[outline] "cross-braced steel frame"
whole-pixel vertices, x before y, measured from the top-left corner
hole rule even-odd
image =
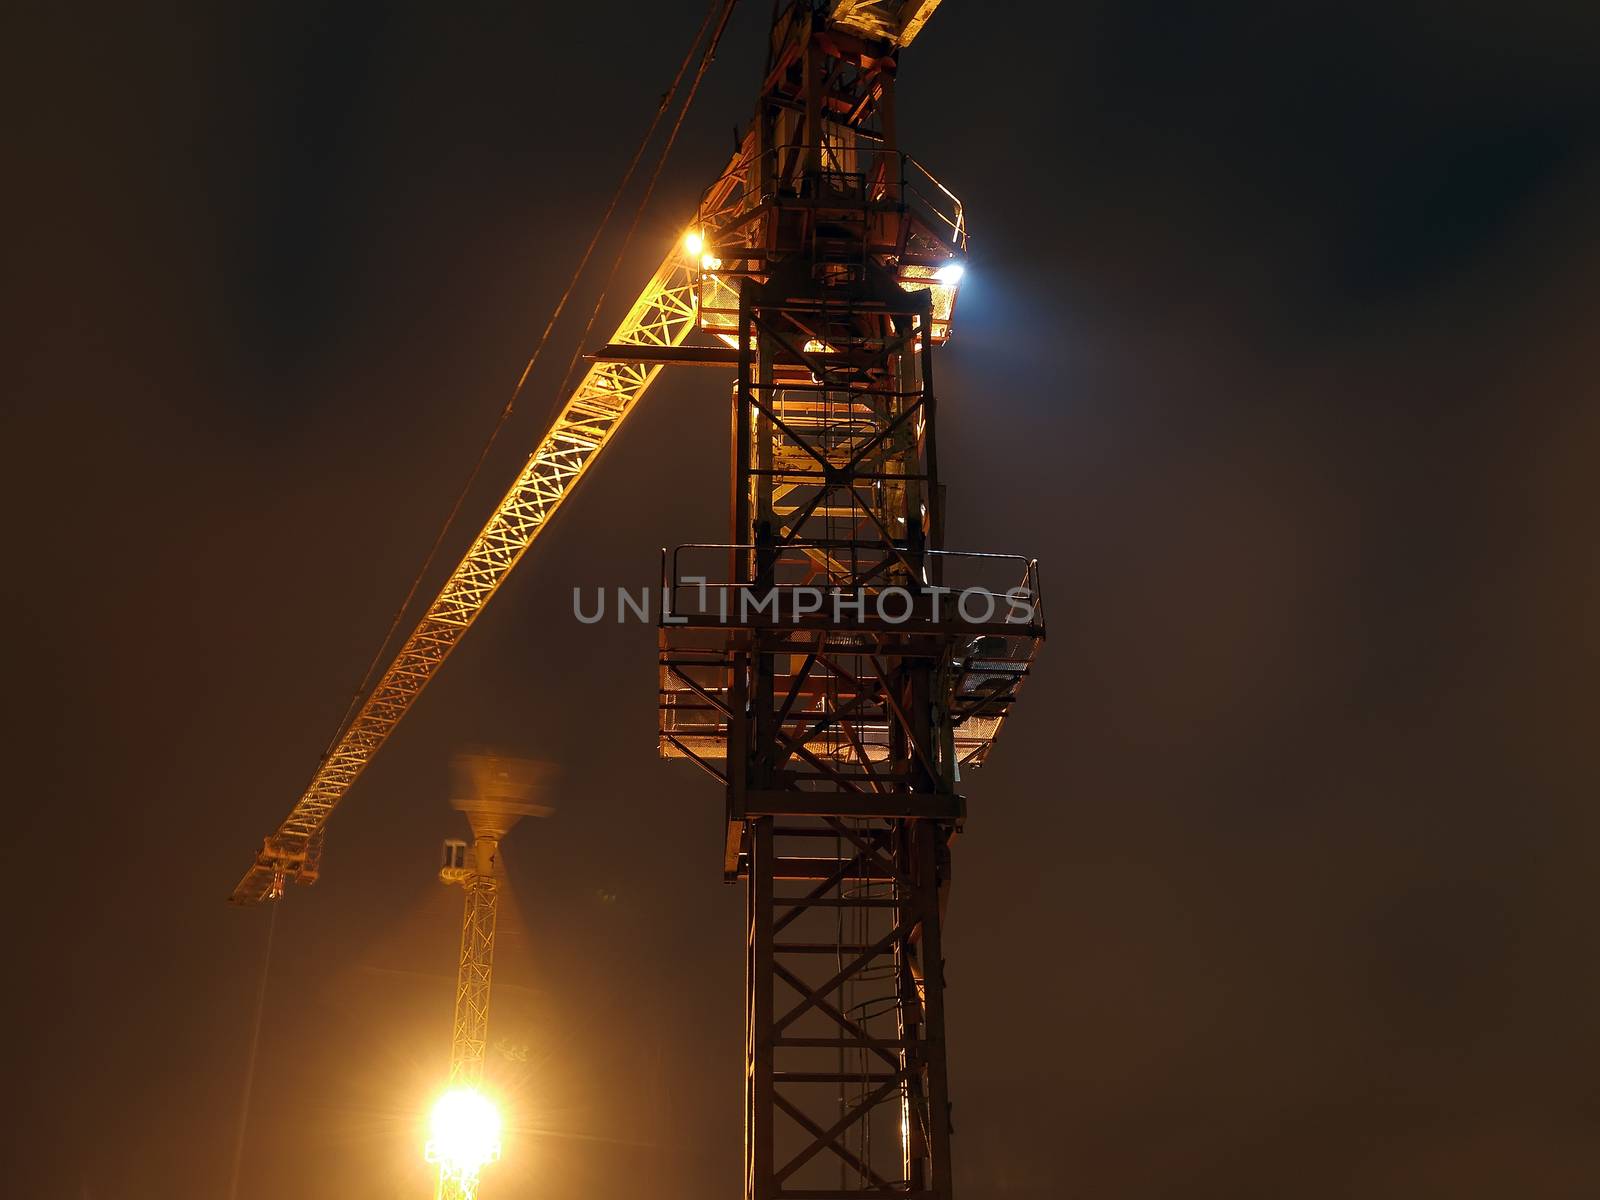
[[[788,632],[755,629],[734,651],[731,677],[730,824],[747,889],[746,1194],[752,1200],[894,1192],[944,1198],[951,1190],[938,895],[950,826],[960,811],[949,763],[936,743],[942,722],[934,678],[942,663],[907,635],[886,629],[864,642],[830,611],[797,654]],[[845,270],[820,286],[810,270],[786,271],[742,288],[740,365],[735,401],[735,529],[750,531],[749,549],[734,550],[734,577],[750,593],[806,609],[813,587],[838,614],[923,578],[936,479],[932,452],[931,313],[928,297],[907,295],[876,270]]]
[[[755,124],[733,169],[702,204],[699,323],[730,346],[737,370],[732,413],[732,537],[728,545],[680,547],[664,560],[660,676],[662,753],[694,761],[726,789],[725,875],[746,887],[745,1200],[830,1200],[877,1195],[949,1200],[952,1194],[942,921],[950,876],[950,838],[964,815],[960,770],[982,762],[1024,679],[1043,631],[1034,564],[1016,557],[946,553],[936,447],[935,349],[948,335],[955,289],[938,273],[965,254],[966,224],[959,203],[893,145],[894,47],[817,23],[809,6],[795,3],[775,23],[767,81]],[[991,574],[959,581],[985,600],[1017,600],[1002,611],[957,605],[953,575],[979,567]],[[1017,572],[996,586],[992,570]]]
[[[479,839],[471,851],[472,866],[440,872],[445,882],[460,882],[465,894],[453,1020],[448,1087],[481,1089],[484,1074],[500,884],[491,866],[498,845]],[[462,1174],[449,1163],[441,1162],[435,1189],[435,1200],[474,1200],[480,1192],[477,1173]]]
[[[464,1086],[478,1087],[482,1082],[487,1044],[487,1035],[498,906],[498,882],[493,875],[474,870],[462,880],[465,897],[454,1012],[449,1081],[451,1087]]]

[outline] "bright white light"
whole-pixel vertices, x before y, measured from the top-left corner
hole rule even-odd
[[[704,238],[698,230],[691,230],[686,234],[684,242],[685,250],[691,259],[699,257],[704,249]]]
[[[701,266],[703,270],[710,271],[714,271],[722,268],[722,260],[713,255],[708,252],[702,255],[701,260]]]
[[[469,1086],[446,1092],[435,1104],[430,1117],[430,1138],[426,1147],[427,1161],[438,1163],[445,1172],[464,1180],[474,1180],[482,1167],[497,1160],[501,1152],[501,1118],[493,1103],[481,1093]]]
[[[944,286],[954,286],[958,284],[964,275],[964,265],[959,262],[950,262],[938,269],[935,273],[935,279]]]

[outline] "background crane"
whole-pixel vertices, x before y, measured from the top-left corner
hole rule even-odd
[[[716,573],[681,556],[711,549],[727,566],[715,601],[661,631],[660,751],[693,761],[725,787],[724,877],[746,883],[745,1200],[813,1200],[889,1194],[946,1200],[952,1195],[941,928],[950,875],[949,843],[965,813],[960,772],[984,761],[1044,636],[1034,563],[1015,555],[954,555],[943,549],[944,496],[937,472],[934,350],[948,339],[967,248],[967,218],[957,198],[897,144],[894,91],[900,56],[938,5],[936,0],[799,0],[775,10],[755,118],[725,170],[703,195],[694,221],[586,373],[517,479],[232,894],[239,903],[280,895],[285,880],[314,881],[327,818],[666,364],[735,367],[732,541],[682,548],[663,564],[663,589],[681,615],[684,584]],[[730,596],[820,585],[862,596],[895,589],[911,595],[910,622],[821,617],[784,630],[728,614]],[[464,1075],[481,1062],[493,925],[493,876],[480,865],[468,882],[455,1046]],[[939,594],[959,582],[993,598],[1020,590],[1029,604],[1026,626],[939,612]],[[505,809],[474,830],[492,857]],[[705,53],[709,56],[733,3],[726,0]],[[685,345],[696,326],[721,345]],[[440,1188],[473,1184],[457,1169]]]
[[[447,1091],[434,1108],[429,1157],[440,1165],[437,1194],[441,1200],[470,1200],[477,1194],[478,1170],[499,1155],[499,1118],[482,1089],[486,1052],[499,898],[506,877],[499,849],[505,836],[523,817],[548,815],[553,809],[532,799],[550,774],[547,765],[499,755],[475,753],[457,756],[454,765],[457,792],[452,806],[465,814],[474,837],[471,845],[453,838],[444,842],[440,879],[447,884],[459,884],[465,890]]]

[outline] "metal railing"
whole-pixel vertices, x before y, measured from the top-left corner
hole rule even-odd
[[[801,166],[812,147],[792,142],[772,147],[742,162],[738,169],[743,186],[720,203],[712,202],[715,194],[729,195],[723,185],[706,190],[698,207],[699,221],[714,242],[718,233],[733,233],[748,215],[769,203],[791,201],[800,203],[849,202],[864,207],[884,205],[905,210],[928,226],[931,235],[952,255],[966,254],[968,229],[962,202],[918,160],[905,152],[885,150],[872,145],[848,146],[825,144],[821,150],[822,165],[806,171]],[[718,247],[727,251],[738,249],[737,243]]]

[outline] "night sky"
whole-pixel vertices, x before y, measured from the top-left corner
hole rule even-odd
[[[946,3],[902,61],[901,141],[965,200],[974,240],[954,338],[940,359],[942,472],[950,488],[949,545],[1039,556],[1051,639],[989,766],[972,778],[946,936],[958,1194],[965,1200],[1568,1198],[1600,1196],[1600,704],[1600,336],[1600,8],[1540,3]],[[225,1198],[269,915],[223,902],[254,850],[299,793],[503,402],[701,14],[700,3],[361,5],[25,6],[7,22],[6,474],[9,648],[5,1083],[16,1101],[4,1193],[53,1200]],[[658,383],[335,818],[321,882],[279,907],[241,1197],[359,1200],[430,1195],[419,1128],[446,1066],[460,893],[435,881],[437,842],[464,829],[447,805],[450,754],[478,742],[561,764],[556,816],[517,830],[504,847],[514,888],[491,1033],[516,1055],[515,1133],[485,1197],[688,1200],[737,1195],[740,1148],[741,893],[720,882],[720,791],[690,766],[656,759],[654,628],[574,622],[571,588],[652,582],[658,546],[726,537],[726,379],[687,370]],[[751,114],[768,8],[741,5],[605,311],[608,333]],[[450,563],[547,424],[592,288],[557,333],[449,543]]]

